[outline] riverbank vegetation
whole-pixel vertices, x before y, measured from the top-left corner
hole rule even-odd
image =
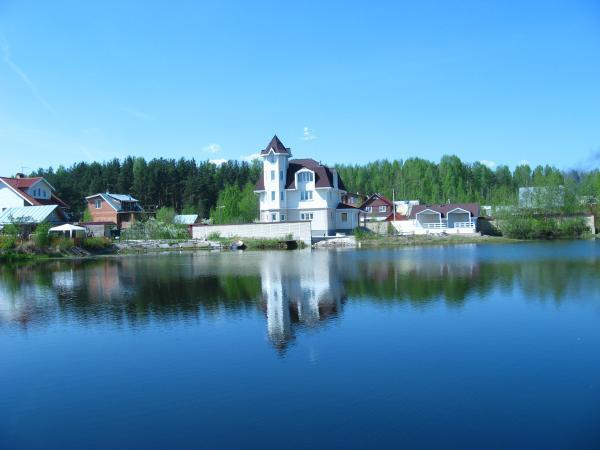
[[[51,226],[50,224],[43,222],[37,228],[34,234],[29,239],[21,235],[18,226],[12,224],[5,227],[0,238],[0,261],[15,261],[35,259],[42,259],[50,257],[75,256],[73,255],[81,256],[82,253],[99,254],[110,252],[113,246],[112,242],[109,239],[101,237],[93,237],[82,239],[70,239],[63,236],[53,236],[49,235],[48,230]]]

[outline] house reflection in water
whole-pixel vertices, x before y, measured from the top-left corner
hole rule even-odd
[[[286,252],[265,253],[260,263],[262,298],[263,307],[266,313],[268,336],[277,348],[284,349],[293,338],[296,327],[316,327],[325,320],[337,317],[345,300],[345,294],[341,278],[338,272],[338,254],[333,252],[314,252],[298,253],[292,257]]]

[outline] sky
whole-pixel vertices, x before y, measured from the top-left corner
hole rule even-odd
[[[600,4],[599,0],[541,1],[333,1],[273,2],[251,1],[138,2],[104,0],[100,2],[0,0],[0,176],[46,167],[135,156],[206,160],[251,159],[276,133],[296,157],[310,157],[328,163],[360,164],[379,159],[405,159],[416,156],[436,161],[446,154],[456,154],[465,162],[482,161],[488,165],[549,164],[563,169],[598,167],[600,151]]]

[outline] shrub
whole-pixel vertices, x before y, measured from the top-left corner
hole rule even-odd
[[[220,239],[221,235],[220,232],[215,231],[208,234],[207,239],[210,240],[216,240]]]
[[[161,207],[163,208],[159,208],[156,212],[156,220],[165,224],[173,224],[175,215],[175,211],[174,208],[166,207]]]
[[[0,236],[0,250],[7,251],[5,250],[10,250],[14,248],[16,244],[16,236],[8,234],[9,235],[4,235]]]
[[[110,240],[104,237],[89,237],[91,238],[84,239],[82,243],[83,248],[90,250],[100,250],[108,247],[112,245]]]
[[[41,222],[36,228],[34,236],[34,240],[36,247],[40,250],[45,250],[49,246],[51,242],[51,238],[49,235],[49,229],[51,228],[51,224],[47,222]]]
[[[73,247],[73,243],[72,240],[66,237],[63,236],[58,238],[53,241],[53,245],[55,246],[56,250],[62,253],[66,252],[68,250]]]

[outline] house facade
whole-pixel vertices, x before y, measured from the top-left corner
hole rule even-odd
[[[368,221],[384,221],[393,211],[393,203],[381,194],[375,193],[370,196],[360,205],[360,209],[365,211],[365,219]]]
[[[431,233],[437,232],[456,233],[464,232],[468,233],[476,231],[478,218],[480,215],[480,208],[478,203],[462,203],[460,204],[422,205],[416,205],[412,207],[410,212],[409,221],[415,232],[422,234],[422,232]]]
[[[0,213],[8,208],[15,208],[37,206],[43,206],[56,205],[64,215],[69,206],[56,195],[56,190],[47,180],[42,177],[26,177],[22,174],[18,174],[14,177],[0,177]]]
[[[347,191],[337,171],[311,159],[291,159],[292,155],[290,148],[286,148],[276,135],[260,154],[263,164],[263,173],[256,185],[255,192],[259,195],[260,213],[260,222],[310,221],[313,236],[331,236],[339,232],[348,233],[359,225],[359,209],[341,202],[342,197]]]
[[[129,228],[133,222],[139,219],[145,213],[138,200],[127,194],[116,194],[115,193],[99,193],[86,197],[87,207],[94,223],[113,223],[118,229]]]

